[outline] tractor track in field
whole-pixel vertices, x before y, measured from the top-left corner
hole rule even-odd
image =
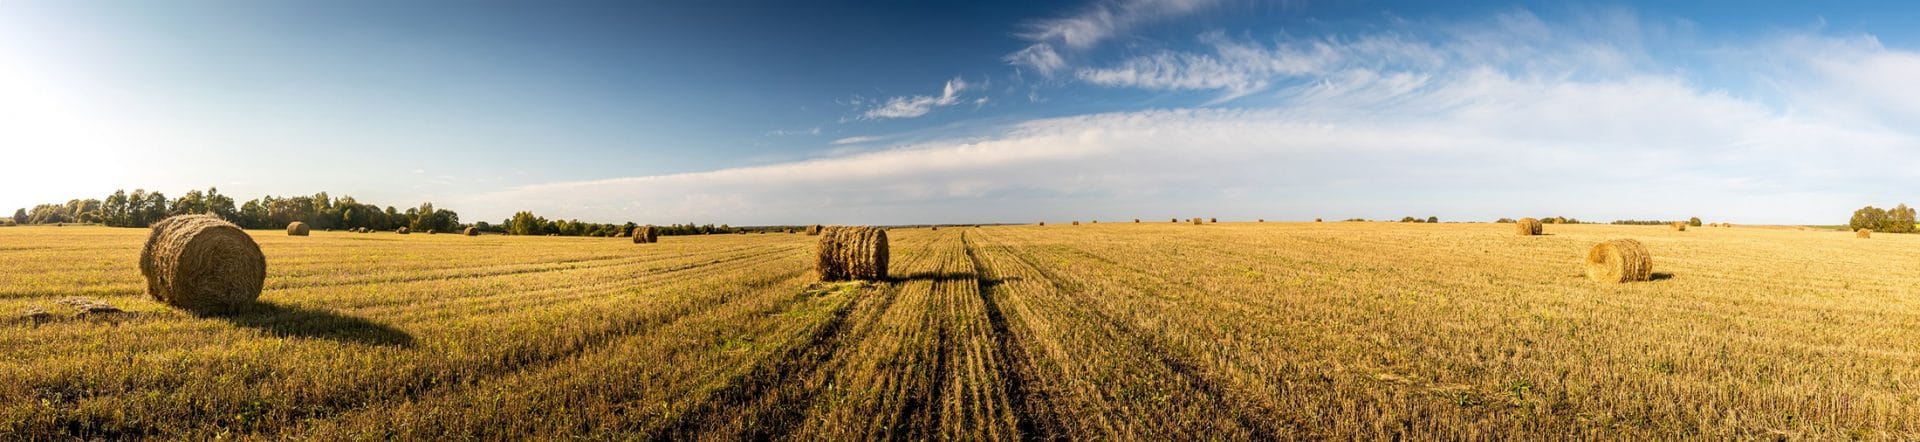
[[[1275,423],[1249,416],[1242,405],[1259,403],[1252,401],[1238,400],[1219,384],[1208,377],[1205,372],[1190,362],[1171,345],[1126,321],[1098,308],[1082,308],[1089,314],[1112,327],[1134,345],[1139,347],[1176,376],[1200,391],[1206,398],[1205,403],[1214,409],[1228,411],[1237,425],[1252,433],[1256,439],[1271,439],[1298,433],[1290,430],[1300,426],[1290,423]],[[1010,250],[1008,254],[1039,273],[1058,291],[1064,294],[1078,294],[1083,292],[1075,288],[1077,284],[1046,268],[1041,266],[1025,253],[1017,253]],[[1281,415],[1268,413],[1273,418]]]
[[[1028,345],[1011,331],[1004,311],[995,299],[1000,290],[1001,281],[987,273],[987,267],[976,253],[973,241],[968,239],[963,230],[962,239],[966,254],[972,266],[979,298],[983,305],[995,343],[996,373],[1001,382],[1000,386],[1001,394],[1007,399],[1009,407],[1015,414],[1016,428],[1021,438],[1031,440],[1041,439],[1054,440],[1065,438],[1054,410],[1044,404],[1051,403],[1044,392],[1030,387],[1038,378]]]
[[[856,327],[849,319],[854,311],[861,310],[864,303],[878,303],[871,310],[876,318],[888,311],[900,296],[898,283],[889,287],[875,286],[862,290],[861,294],[834,311],[832,319],[809,336],[803,344],[783,350],[779,356],[763,359],[745,374],[731,378],[727,384],[687,411],[679,414],[660,427],[641,431],[645,440],[688,440],[727,429],[713,427],[732,423],[725,421],[715,422],[714,417],[732,417],[726,411],[732,407],[745,407],[751,415],[742,420],[754,423],[754,427],[733,435],[746,440],[770,440],[788,437],[814,407],[814,401],[820,392],[810,387],[784,396],[785,388],[807,384],[808,379],[832,377],[834,362],[841,348],[865,338],[866,334],[848,330]],[[916,254],[916,263],[925,254]]]

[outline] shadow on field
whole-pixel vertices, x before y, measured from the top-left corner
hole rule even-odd
[[[887,278],[891,282],[905,282],[923,280],[938,282],[976,282],[986,285],[997,285],[1002,282],[1010,280],[1018,280],[1018,277],[997,279],[983,278],[971,271],[947,271],[943,272],[929,271],[923,271],[902,275],[892,275]]]
[[[262,301],[248,306],[227,310],[196,313],[201,317],[226,321],[238,326],[258,329],[279,337],[295,337],[325,339],[339,342],[381,346],[393,346],[410,347],[413,343],[413,337],[404,331],[361,318],[343,315],[334,312]]]
[[[1675,276],[1671,273],[1667,272],[1655,272],[1650,275],[1649,280],[1652,281],[1658,281],[1671,279]]]

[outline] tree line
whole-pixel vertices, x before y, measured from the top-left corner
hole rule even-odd
[[[1903,202],[1891,209],[1880,209],[1870,205],[1855,211],[1848,224],[1850,230],[1867,229],[1877,232],[1892,233],[1912,233],[1916,231],[1916,216],[1915,209],[1907,207]]]
[[[270,195],[241,203],[211,187],[204,191],[192,190],[176,198],[169,198],[161,192],[136,189],[130,193],[120,189],[102,199],[73,199],[64,204],[41,204],[29,209],[19,208],[7,222],[17,224],[52,224],[71,223],[98,224],[115,227],[145,227],[171,216],[189,214],[212,214],[246,229],[280,229],[295,221],[303,222],[313,230],[346,229],[394,230],[402,226],[414,231],[457,232],[471,226],[486,232],[517,235],[608,236],[629,231],[638,225],[632,222],[621,224],[588,223],[577,220],[552,220],[522,211],[496,225],[483,221],[464,225],[456,212],[435,207],[430,201],[407,209],[363,203],[350,196],[332,198],[326,191],[312,195],[278,197]],[[689,223],[655,227],[660,235],[681,235],[734,233],[746,230],[723,225]],[[782,227],[761,227],[762,231],[780,231]]]
[[[171,216],[189,214],[212,214],[247,229],[268,229],[281,228],[295,221],[303,222],[315,229],[354,229],[391,230],[406,226],[411,230],[455,231],[464,227],[456,212],[436,208],[429,202],[403,210],[363,203],[350,196],[335,198],[323,192],[310,196],[277,197],[270,195],[240,203],[212,187],[205,191],[191,190],[176,198],[169,198],[161,192],[137,189],[130,193],[120,189],[102,199],[76,199],[63,204],[40,204],[31,210],[19,209],[13,214],[13,221],[22,224],[93,223],[116,227],[144,227]]]

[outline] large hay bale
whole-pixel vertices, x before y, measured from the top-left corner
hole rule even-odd
[[[294,221],[287,226],[286,231],[289,236],[309,236],[309,226],[301,221]]]
[[[478,236],[481,232],[475,227],[466,227],[463,232],[465,236]]]
[[[1203,225],[1204,223],[1202,218],[1200,218],[1196,217],[1191,219],[1192,224],[1197,225]]]
[[[1543,223],[1535,218],[1528,217],[1522,218],[1515,222],[1516,230],[1519,235],[1526,236],[1542,235],[1543,231]]]
[[[634,244],[657,243],[659,230],[650,224],[645,226],[637,226],[632,231],[632,240]]]
[[[266,269],[263,253],[253,239],[237,226],[211,215],[183,215],[168,218],[154,224],[140,256],[140,267],[147,284],[147,293],[155,299],[173,305],[190,309],[207,309],[249,304],[258,298],[263,286]]]
[[[395,233],[404,235],[406,234],[410,234],[410,228],[403,226],[396,229]]]
[[[1652,273],[1652,263],[1650,254],[1643,244],[1634,239],[1617,239],[1596,244],[1590,251],[1587,260],[1587,277],[1595,282],[1629,282],[1650,280]]]
[[[1872,237],[1871,236],[1872,231],[1870,229],[1862,228],[1855,231],[1856,237],[1864,239]]]
[[[823,225],[808,225],[804,230],[806,235],[811,236],[816,236],[822,233]]]
[[[1670,223],[1671,228],[1676,231],[1681,231],[1683,232],[1687,230],[1688,224],[1685,222],[1676,222],[1678,221]]]
[[[889,258],[888,238],[885,230],[868,226],[834,226],[825,228],[818,243],[816,266],[822,281],[863,280],[878,280],[886,278]]]

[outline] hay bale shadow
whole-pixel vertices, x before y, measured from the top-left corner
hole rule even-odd
[[[1672,279],[1674,276],[1674,274],[1667,272],[1654,272],[1649,276],[1649,281],[1658,281]]]
[[[376,346],[412,347],[414,339],[411,335],[401,330],[362,318],[344,315],[334,312],[263,301],[248,305],[215,310],[194,311],[194,315],[204,318],[224,320],[237,326],[257,329],[278,337],[294,337],[324,339],[345,343],[353,343]]]

